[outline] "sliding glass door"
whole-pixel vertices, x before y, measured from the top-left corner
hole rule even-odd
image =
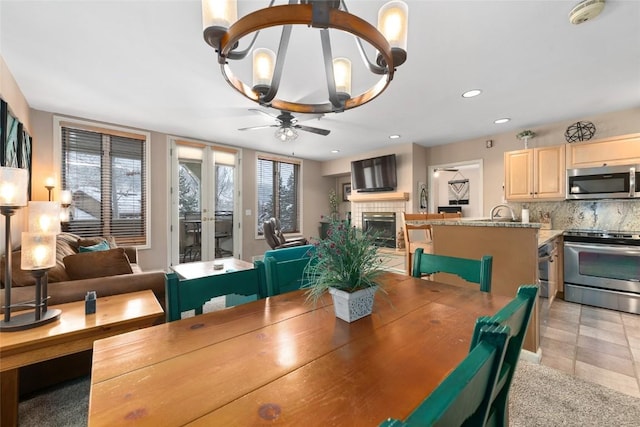
[[[235,232],[239,228],[237,210],[238,154],[235,149],[206,144],[177,140],[172,143],[172,224],[171,231],[172,251],[171,264],[212,260],[216,258],[231,257],[238,253],[237,244],[240,240]]]

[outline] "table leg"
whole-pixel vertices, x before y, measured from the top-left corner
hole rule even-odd
[[[0,404],[0,425],[9,427],[10,426],[18,426],[18,414],[19,372],[18,368],[0,372],[0,389],[1,393]]]

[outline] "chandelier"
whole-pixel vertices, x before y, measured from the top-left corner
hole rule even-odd
[[[408,7],[403,1],[391,1],[380,8],[378,15],[378,28],[348,11],[344,0],[289,0],[288,4],[274,6],[274,0],[265,8],[255,11],[237,20],[237,0],[202,0],[204,36],[206,42],[216,50],[223,77],[233,88],[251,100],[264,106],[290,112],[320,114],[342,111],[360,106],[372,100],[382,93],[392,80],[396,68],[406,61]],[[328,97],[325,102],[311,103],[281,99],[277,97],[293,25],[303,25],[319,29]],[[361,58],[366,69],[371,73],[380,77],[377,82],[358,95],[351,95],[351,61],[347,58],[333,58],[329,29],[339,30],[353,35]],[[282,26],[277,53],[262,47],[255,47],[260,30]],[[253,65],[252,86],[245,83],[232,72],[230,62],[245,59],[252,52]],[[375,49],[377,57],[373,61],[369,58],[363,46],[363,40]],[[239,49],[240,40],[252,34],[247,48]]]

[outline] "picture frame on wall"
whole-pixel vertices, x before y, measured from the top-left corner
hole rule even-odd
[[[351,194],[351,183],[343,183],[342,186],[342,200],[345,201],[349,201],[349,198],[348,198]]]
[[[6,127],[5,133],[6,137],[4,143],[4,164],[1,166],[17,168],[19,167],[18,158],[19,138],[19,134],[18,130],[20,126],[19,120],[9,112],[7,112]]]
[[[30,200],[31,198],[31,187],[32,165],[32,139],[24,127],[20,122],[18,130],[18,167],[21,168],[27,169],[29,174],[28,189],[28,194]]]

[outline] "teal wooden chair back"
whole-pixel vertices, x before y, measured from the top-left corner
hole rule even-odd
[[[505,353],[505,358],[499,381],[499,386],[496,390],[496,395],[491,406],[487,425],[494,426],[507,426],[508,395],[528,326],[538,293],[538,286],[532,285],[524,285],[519,287],[515,298],[508,304],[494,315],[490,317],[484,316],[477,319],[471,344],[471,350],[482,340],[482,329],[488,326],[504,326],[509,327],[511,334]]]
[[[484,425],[488,416],[489,409],[501,368],[510,332],[507,326],[487,326],[480,331],[478,344],[474,348],[465,358],[410,415],[403,421],[395,419],[388,419],[380,425],[386,427],[409,426],[441,426],[445,427],[462,426],[478,427]]]
[[[491,288],[492,266],[492,256],[485,255],[479,260],[439,255],[429,254],[424,253],[423,248],[417,248],[413,257],[412,277],[420,277],[437,273],[447,273],[454,274],[469,282],[480,284],[480,290],[484,292],[490,292]]]
[[[305,284],[304,271],[310,261],[315,249],[314,245],[307,245],[297,247],[268,251],[265,254],[263,261],[254,261],[256,268],[263,268],[259,265],[263,263],[267,296],[273,296],[299,289]]]
[[[167,322],[179,320],[183,311],[195,310],[195,315],[202,314],[202,307],[206,302],[215,297],[235,294],[245,296],[256,296],[251,299],[266,298],[263,277],[257,268],[241,270],[201,278],[180,280],[176,273],[166,273],[165,278],[166,305],[167,311]]]

